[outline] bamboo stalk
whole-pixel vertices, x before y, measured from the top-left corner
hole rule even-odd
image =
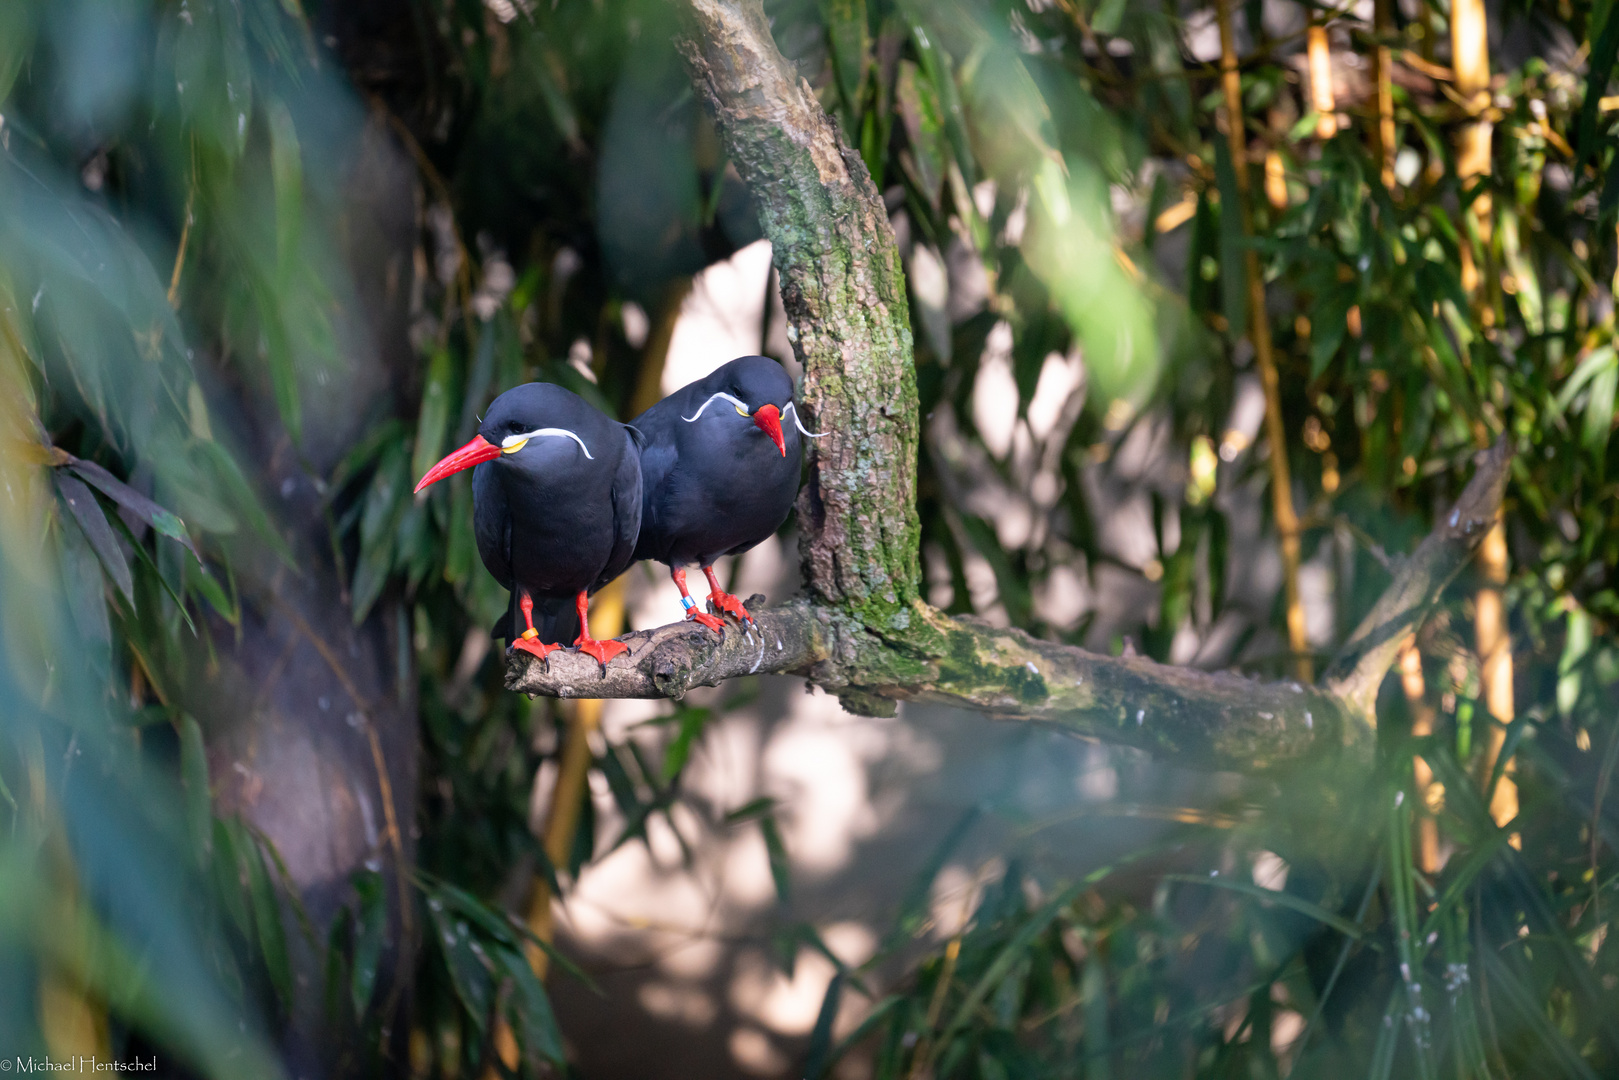
[[[1432,769],[1419,754],[1413,760],[1415,793],[1418,802],[1416,824],[1416,850],[1419,869],[1429,875],[1437,874],[1442,868],[1439,849],[1437,823],[1435,816],[1442,805],[1444,786],[1435,784]],[[1409,638],[1402,650],[1400,660],[1402,684],[1412,716],[1412,735],[1419,738],[1433,734],[1435,714],[1427,699],[1421,652],[1416,646],[1414,638]]]
[[[1451,11],[1452,58],[1456,92],[1463,99],[1472,118],[1461,130],[1457,144],[1457,171],[1464,188],[1470,179],[1491,173],[1491,145],[1493,126],[1484,114],[1489,104],[1489,86],[1490,78],[1487,25],[1483,0],[1454,0]],[[1487,247],[1490,239],[1491,203],[1487,191],[1476,199],[1468,212],[1468,217],[1476,227],[1481,243]],[[1482,281],[1469,242],[1462,245],[1462,285],[1469,294],[1474,293]],[[1486,310],[1475,304],[1482,316]]]
[[[1251,246],[1244,252],[1249,305],[1249,333],[1265,395],[1267,440],[1269,447],[1274,514],[1281,540],[1288,639],[1297,677],[1304,682],[1313,682],[1313,664],[1308,652],[1302,604],[1299,592],[1300,528],[1293,501],[1285,430],[1281,413],[1278,375],[1275,364],[1265,303],[1265,289],[1258,254]],[[1220,0],[1217,7],[1221,47],[1222,80],[1225,100],[1227,136],[1241,203],[1235,210],[1240,214],[1243,236],[1251,236],[1252,229],[1247,200],[1249,185],[1240,80],[1231,16],[1231,0]]]
[[[1490,726],[1480,779],[1486,785],[1496,766],[1505,738],[1504,726],[1514,719],[1513,672],[1510,638],[1501,591],[1508,578],[1509,562],[1504,524],[1498,519],[1480,546],[1479,559],[1485,583],[1475,597],[1475,638],[1480,657],[1485,708],[1497,723]],[[1472,116],[1459,134],[1457,146],[1457,174],[1463,185],[1491,173],[1491,145],[1493,126],[1488,117],[1490,75],[1487,20],[1483,0],[1453,0],[1451,11],[1452,59],[1456,89]],[[1474,309],[1485,326],[1493,322],[1492,309],[1479,295],[1484,281],[1470,242],[1462,243],[1462,284],[1474,300]],[[1510,761],[1491,799],[1491,814],[1499,827],[1514,818],[1519,810],[1517,790]],[[1488,192],[1482,192],[1466,211],[1486,259],[1492,231],[1492,205]]]
[[[1332,138],[1338,131],[1335,97],[1332,77],[1330,43],[1325,25],[1313,21],[1307,31],[1307,68],[1312,108],[1317,114],[1316,136],[1323,140]]]
[[[1395,182],[1396,133],[1392,89],[1392,59],[1389,38],[1393,31],[1392,0],[1375,0],[1374,15],[1374,28],[1377,38],[1374,56],[1374,65],[1376,89],[1377,123],[1374,129],[1374,149],[1381,166],[1381,178],[1385,187],[1393,189]]]
[[[1513,667],[1510,637],[1502,592],[1508,578],[1509,562],[1504,526],[1499,518],[1483,539],[1478,556],[1485,583],[1475,596],[1475,636],[1481,663],[1481,679],[1486,709],[1496,722],[1490,725],[1480,775],[1481,782],[1487,785],[1496,768],[1505,740],[1505,726],[1514,718]],[[1491,798],[1490,812],[1497,825],[1504,826],[1517,816],[1519,805],[1517,789],[1513,776],[1513,763],[1509,760]],[[1511,838],[1515,848],[1521,845],[1518,834]]]

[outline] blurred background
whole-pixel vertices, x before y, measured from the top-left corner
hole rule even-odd
[[[501,689],[505,663],[487,633],[506,598],[475,557],[466,477],[412,497],[413,480],[471,434],[495,394],[529,378],[560,382],[622,420],[734,356],[763,351],[798,374],[756,209],[681,66],[677,3],[508,0],[16,0],[0,7],[0,969],[0,1057],[152,1061],[164,1077],[673,1077],[1598,1076],[1619,1074],[1619,952],[1605,947],[1618,872],[1613,774],[1619,759],[1614,312],[1619,25],[1606,2],[961,0],[770,0],[772,32],[864,163],[886,205],[907,274],[923,420],[918,499],[930,603],[1095,650],[1275,680],[1320,670],[1470,476],[1472,453],[1504,434],[1516,449],[1503,523],[1415,636],[1380,694],[1375,773],[1309,766],[1260,778],[1187,771],[1047,730],[929,706],[863,719],[797,678],[752,677],[675,702],[534,703]],[[661,625],[680,610],[665,573],[643,564],[596,598],[598,633]],[[735,593],[785,599],[799,586],[794,524],[721,571]]]

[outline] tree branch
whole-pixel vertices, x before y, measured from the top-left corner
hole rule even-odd
[[[776,50],[758,0],[688,0],[698,31],[683,46],[700,91],[714,111],[727,146],[760,204],[762,225],[773,243],[797,350],[806,367],[805,410],[830,436],[810,453],[811,479],[799,503],[808,598],[766,611],[759,596],[748,601],[759,622],[750,630],[728,621],[723,637],[689,622],[628,635],[629,653],[603,668],[572,651],[555,652],[544,663],[522,652],[508,657],[508,688],[561,697],[680,697],[690,689],[752,674],[789,672],[836,694],[850,711],[890,716],[901,699],[952,705],[1139,748],[1189,767],[1261,773],[1313,755],[1336,753],[1365,764],[1375,742],[1375,694],[1405,635],[1469,557],[1498,510],[1511,458],[1504,440],[1489,452],[1453,510],[1399,570],[1392,585],[1354,635],[1322,688],[1165,666],[1140,657],[1111,658],[970,619],[951,619],[919,599],[915,505],[916,397],[903,281],[888,221],[859,157],[848,151],[804,84]]]
[[[1499,514],[1512,458],[1509,441],[1504,434],[1491,448],[1476,455],[1477,471],[1450,511],[1410,557],[1400,564],[1393,581],[1350,637],[1324,678],[1329,689],[1344,701],[1348,709],[1372,722],[1378,687],[1397,656],[1404,638],[1417,626],[1443,590],[1476,551],[1484,535]]]
[[[625,636],[631,651],[602,670],[592,658],[570,651],[553,653],[545,663],[519,651],[509,656],[507,687],[527,693],[561,697],[679,698],[693,688],[752,674],[781,673],[802,675],[869,714],[892,713],[895,701],[908,700],[968,708],[1000,718],[1053,725],[1085,737],[1136,747],[1190,767],[1260,773],[1330,748],[1362,757],[1370,755],[1372,726],[1346,711],[1337,695],[1289,681],[1269,684],[1159,664],[1145,658],[1103,656],[969,618],[950,618],[918,601],[911,630],[903,639],[875,635],[841,610],[803,602],[761,611],[762,596],[747,602],[759,622],[749,631],[728,620],[723,639],[689,621]]]

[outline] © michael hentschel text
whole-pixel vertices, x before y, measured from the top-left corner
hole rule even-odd
[[[58,1059],[29,1057],[25,1058],[0,1059],[0,1072],[15,1071],[22,1074],[39,1073],[101,1073],[156,1072],[156,1058],[154,1054],[147,1059],[133,1058],[126,1060],[106,1060],[91,1056],[78,1056],[70,1058]]]

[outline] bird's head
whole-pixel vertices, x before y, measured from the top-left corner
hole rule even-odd
[[[731,361],[699,384],[699,392],[708,392],[693,416],[681,418],[695,423],[711,406],[718,410],[733,409],[740,416],[751,419],[755,427],[771,439],[782,456],[786,456],[786,444],[782,424],[789,415],[803,434],[818,438],[815,433],[807,432],[798,420],[792,398],[793,389],[791,380],[779,363],[769,357],[747,356]]]
[[[488,461],[501,461],[520,468],[540,469],[558,464],[551,460],[561,453],[574,460],[595,460],[589,445],[576,429],[595,409],[572,393],[550,384],[530,383],[511,389],[495,399],[481,423],[477,436],[430,468],[415,487],[416,492],[452,474]]]

